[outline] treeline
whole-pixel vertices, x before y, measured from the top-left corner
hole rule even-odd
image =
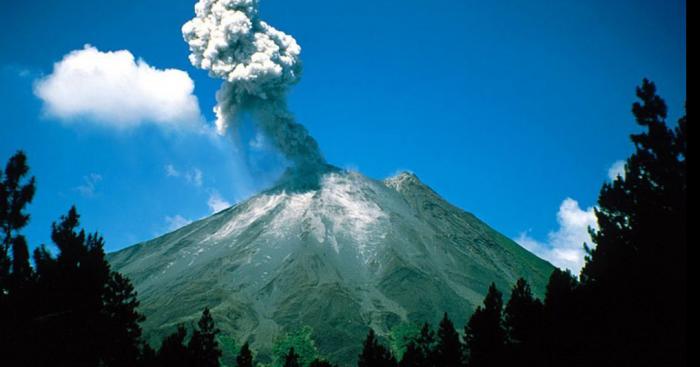
[[[472,367],[513,365],[536,366],[680,366],[686,363],[687,277],[687,119],[684,115],[673,129],[666,126],[667,108],[651,82],[645,80],[637,90],[638,101],[631,110],[644,131],[630,136],[636,151],[627,159],[624,175],[602,186],[596,211],[599,230],[591,232],[595,248],[589,249],[585,266],[578,277],[558,269],[552,272],[543,302],[534,297],[525,279],[517,280],[505,305],[500,291],[492,284],[482,304],[459,333],[446,313],[435,331],[427,324],[393,342],[398,348],[387,348],[371,328],[358,357],[358,367]],[[16,153],[0,173],[0,365],[9,366],[145,366],[167,367],[220,366],[222,357],[219,333],[207,308],[190,334],[183,325],[164,339],[157,351],[143,341],[137,295],[129,279],[111,269],[104,255],[104,241],[97,233],[89,234],[79,228],[79,216],[74,206],[51,227],[51,239],[58,253],[54,254],[43,244],[30,255],[27,242],[21,231],[30,220],[25,207],[33,200],[36,184],[22,152]],[[333,365],[321,359],[310,360],[292,346],[284,351],[273,364],[286,367],[328,367]],[[255,357],[247,342],[238,349],[233,363],[239,367],[253,367]]]
[[[526,366],[560,366],[571,361],[576,366],[581,359],[575,355],[574,342],[571,338],[574,305],[572,296],[580,284],[570,272],[556,269],[553,273],[547,288],[544,302],[533,296],[530,286],[523,278],[519,279],[512,289],[508,302],[504,305],[502,294],[492,283],[483,302],[472,315],[460,335],[446,313],[435,331],[425,322],[417,333],[404,335],[396,348],[385,347],[371,328],[364,342],[362,352],[359,356],[358,367],[469,367],[521,365]]]

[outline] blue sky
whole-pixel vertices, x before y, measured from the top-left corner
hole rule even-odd
[[[302,48],[303,76],[289,94],[289,107],[317,140],[327,160],[337,166],[356,169],[373,178],[384,178],[402,170],[411,170],[447,200],[477,215],[496,229],[546,257],[580,239],[581,223],[590,223],[590,210],[611,166],[633,152],[628,136],[637,130],[630,113],[635,88],[644,76],[654,80],[670,108],[670,122],[679,118],[686,95],[686,1],[369,1],[365,2],[261,0],[261,18],[295,38]],[[163,233],[173,226],[211,214],[212,208],[239,201],[271,183],[279,169],[273,159],[249,147],[255,136],[246,126],[239,141],[217,138],[200,129],[171,129],[152,122],[161,110],[151,111],[139,124],[100,123],[98,117],[63,118],[49,110],[37,91],[38,82],[54,73],[53,65],[88,43],[101,52],[126,50],[155,69],[180,69],[192,79],[198,107],[203,116],[192,124],[212,126],[215,93],[221,83],[191,65],[180,27],[193,16],[194,1],[144,0],[135,3],[111,0],[5,2],[0,20],[7,30],[0,35],[0,158],[3,164],[16,149],[25,149],[39,188],[31,208],[32,220],[25,232],[33,246],[49,242],[50,224],[75,203],[87,229],[100,231],[106,238],[108,252]]]

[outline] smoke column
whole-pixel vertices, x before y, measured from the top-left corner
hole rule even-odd
[[[299,81],[302,68],[300,57],[301,49],[294,38],[276,29],[258,18],[258,0],[199,0],[195,6],[195,17],[183,25],[182,32],[191,52],[189,59],[194,66],[208,71],[210,76],[225,80],[216,95],[217,103],[214,109],[217,131],[224,135],[228,129],[236,129],[242,113],[250,113],[257,125],[273,143],[276,148],[298,167],[306,170],[320,167],[325,164],[317,143],[309,134],[305,127],[297,123],[287,107],[286,94],[289,88]]]

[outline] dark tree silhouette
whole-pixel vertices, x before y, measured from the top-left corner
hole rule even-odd
[[[152,348],[148,343],[142,341],[141,346],[140,357],[135,366],[140,367],[158,367],[159,365],[157,357],[157,351]]]
[[[26,179],[29,169],[26,156],[23,151],[19,151],[11,157],[6,166],[4,172],[0,171],[0,297],[8,295],[10,291],[8,282],[11,272],[22,278],[28,277],[30,269],[26,241],[19,232],[28,222],[30,218],[29,214],[25,212],[25,208],[33,199],[35,192],[35,177]],[[10,260],[10,250],[13,254],[14,261]]]
[[[436,345],[435,336],[428,323],[424,323],[418,336],[406,345],[406,349],[399,364],[400,367],[431,367],[436,365]]]
[[[419,353],[419,361],[421,365],[429,367],[435,365],[436,355],[435,357],[436,349],[436,342],[434,333],[431,328],[427,322],[422,325],[420,333],[416,340],[416,347]]]
[[[543,306],[540,300],[533,297],[531,289],[528,283],[523,278],[519,278],[512,290],[511,295],[504,311],[504,323],[505,329],[508,335],[508,352],[506,355],[512,364],[518,364],[533,365],[537,364],[540,357],[541,347],[541,340],[543,328]]]
[[[295,352],[293,347],[289,349],[289,350],[285,357],[285,360],[284,367],[301,367],[301,365],[299,361],[299,355]]]
[[[577,279],[568,271],[563,271],[556,268],[551,275],[546,288],[544,307],[544,324],[542,361],[550,366],[575,365],[582,360],[581,352],[584,345],[590,349],[590,344],[584,344],[584,337],[581,333],[581,310],[579,285]]]
[[[437,332],[437,337],[434,356],[434,361],[436,366],[453,367],[457,367],[461,366],[463,358],[462,344],[459,335],[456,331],[452,322],[446,313],[445,313],[439,325]]]
[[[142,348],[141,343],[141,337],[142,331],[139,323],[145,320],[144,316],[137,311],[139,304],[135,290],[129,280],[117,272],[111,272],[103,297],[104,303],[101,311],[104,322],[104,327],[101,331],[105,338],[110,340],[102,355],[102,360],[109,366],[132,366],[136,364]]]
[[[203,367],[218,367],[222,353],[216,340],[216,335],[221,331],[215,325],[208,306],[203,311],[200,319],[188,345],[189,352],[193,359],[195,365]]]
[[[26,157],[23,151],[19,151],[9,159],[4,171],[0,171],[0,331],[0,357],[10,365],[21,363],[25,345],[32,339],[27,330],[29,326],[26,322],[33,312],[33,307],[37,302],[34,298],[34,274],[29,262],[29,254],[26,239],[20,232],[26,225],[31,217],[25,212],[25,208],[32,201],[35,191],[35,177],[27,178],[29,170]]]
[[[503,304],[501,292],[497,290],[496,286],[492,283],[484,300],[483,306],[478,306],[468,323],[465,329],[465,342],[468,356],[467,358],[469,367],[497,366],[501,366],[503,362],[506,338],[505,332],[502,321],[502,312]]]
[[[102,238],[96,234],[86,235],[83,230],[78,230],[80,218],[74,206],[60,221],[52,225],[52,240],[60,252],[55,258],[44,245],[36,249],[34,258],[36,269],[32,276],[31,291],[15,301],[15,307],[22,313],[15,322],[21,331],[15,337],[13,354],[21,356],[21,365],[45,366],[49,365],[112,366],[123,366],[136,365],[139,359],[142,343],[140,339],[141,331],[138,323],[144,319],[136,310],[138,303],[132,286],[126,278],[111,271],[104,255]],[[41,345],[42,353],[31,353],[37,345]]]
[[[685,360],[686,341],[687,243],[687,173],[686,169],[687,135],[687,118],[682,116],[674,130],[666,126],[667,106],[657,94],[655,84],[645,79],[636,92],[640,102],[634,103],[632,111],[638,124],[647,130],[631,136],[636,151],[627,159],[624,176],[602,186],[596,211],[599,229],[591,234],[596,247],[592,250],[581,274],[582,289],[586,300],[587,327],[584,331],[590,341],[598,350],[588,355],[595,358],[591,363],[614,365],[681,365]]]
[[[236,367],[253,367],[253,356],[247,341],[240,349],[238,356],[236,358]]]
[[[59,223],[54,223],[51,238],[60,252],[56,258],[52,257],[44,245],[36,253],[38,288],[45,298],[39,310],[40,332],[37,336],[43,340],[47,354],[41,357],[51,358],[41,362],[69,365],[96,365],[100,360],[100,353],[110,348],[111,338],[103,334],[104,320],[101,313],[106,285],[109,279],[109,266],[104,257],[102,238],[95,234],[86,235],[83,230],[77,231],[79,224],[79,215],[73,206]]]
[[[419,349],[415,342],[416,341],[411,341],[407,344],[403,355],[398,365],[400,367],[424,367],[426,362]]]
[[[178,325],[177,329],[174,333],[167,336],[163,339],[161,346],[156,357],[158,367],[190,367],[192,358],[185,343],[185,339],[187,335],[187,331],[183,325]]]
[[[397,365],[396,361],[387,348],[380,344],[376,337],[374,330],[370,328],[367,336],[363,344],[363,349],[358,359],[358,367],[392,367]]]

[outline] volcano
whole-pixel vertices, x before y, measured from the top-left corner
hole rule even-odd
[[[146,336],[154,342],[173,331],[176,325],[196,321],[205,305],[210,308],[219,328],[239,342],[248,341],[261,359],[269,358],[275,338],[286,332],[308,326],[321,353],[340,365],[353,365],[369,326],[384,337],[392,327],[406,321],[437,323],[445,311],[460,329],[476,307],[482,302],[490,283],[494,282],[506,294],[520,276],[530,283],[535,294],[541,296],[553,266],[530,253],[471,214],[448,203],[411,173],[404,172],[385,180],[375,180],[361,174],[328,166],[321,174],[303,176],[287,175],[278,185],[243,202],[155,239],[129,247],[108,256],[112,268],[130,277],[139,294],[141,310],[147,318],[143,325]]]

